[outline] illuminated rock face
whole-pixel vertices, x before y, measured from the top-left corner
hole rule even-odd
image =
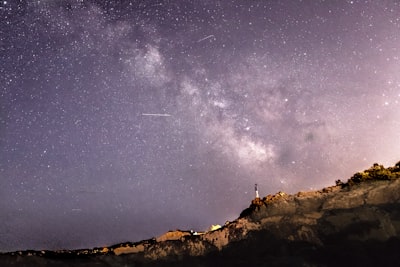
[[[32,256],[6,255],[0,258],[0,266],[8,266],[11,261],[27,262],[34,261],[39,266],[62,266],[60,256],[74,258],[74,266],[87,266],[87,262],[94,263],[98,266],[124,266],[136,263],[143,266],[189,266],[211,266],[215,265],[246,266],[317,265],[333,266],[350,264],[368,266],[382,265],[387,266],[396,265],[399,261],[398,251],[400,247],[400,179],[396,178],[387,181],[377,180],[368,181],[353,185],[339,185],[312,192],[300,192],[294,195],[289,195],[281,192],[254,200],[248,209],[244,210],[238,219],[221,227],[201,234],[178,230],[169,232],[156,239],[135,243],[126,243],[107,248],[52,254],[48,252],[28,252]]]
[[[282,192],[259,199],[255,199],[247,210],[243,212],[240,218],[212,232],[208,232],[200,236],[187,236],[177,241],[172,240],[155,244],[156,250],[149,248],[152,253],[144,252],[143,256],[150,260],[166,260],[182,265],[195,262],[202,266],[206,266],[212,262],[222,261],[232,266],[243,266],[245,261],[247,266],[258,266],[264,264],[280,266],[293,263],[306,264],[342,265],[363,263],[367,266],[375,265],[384,260],[387,265],[394,265],[399,259],[397,251],[400,247],[400,178],[388,181],[370,181],[351,186],[344,187],[339,185],[312,192],[301,192],[294,195],[288,195]]]

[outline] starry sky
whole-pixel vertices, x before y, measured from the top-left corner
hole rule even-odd
[[[261,196],[281,191],[292,193],[333,185],[336,179],[346,180],[354,173],[378,162],[390,167],[400,159],[400,0],[373,1],[317,0],[178,0],[103,0],[0,0],[0,251],[28,249],[69,249],[108,245],[150,238],[172,229],[206,230],[211,224],[222,224],[237,217],[254,196],[254,184],[258,183]]]

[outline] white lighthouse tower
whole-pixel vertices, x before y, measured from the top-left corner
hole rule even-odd
[[[258,184],[255,184],[255,198],[257,199],[261,198],[259,196],[258,188]]]

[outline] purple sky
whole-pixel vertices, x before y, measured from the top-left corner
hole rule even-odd
[[[281,191],[292,193],[332,185],[336,179],[346,180],[356,171],[364,169],[376,162],[391,166],[400,159],[400,2],[396,0],[372,1],[316,0],[282,1],[252,0],[166,1],[0,0],[0,250],[82,248],[150,238],[171,229],[205,230],[211,225],[235,219],[253,198],[254,183],[258,183],[261,196]]]

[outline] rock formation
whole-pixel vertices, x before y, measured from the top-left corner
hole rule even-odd
[[[12,266],[13,261],[25,262],[36,261],[39,266],[61,266],[71,260],[74,266],[89,266],[90,261],[98,266],[242,266],[334,266],[342,265],[369,266],[397,266],[400,262],[400,180],[400,164],[387,169],[377,163],[371,169],[356,174],[345,183],[338,180],[334,186],[311,192],[300,192],[294,195],[289,195],[282,192],[253,201],[249,208],[243,211],[238,219],[214,230],[199,234],[188,231],[171,231],[156,239],[133,243],[126,243],[107,248],[69,252],[19,252],[2,255],[0,259],[0,266]],[[59,260],[62,256],[68,260]],[[33,255],[26,258],[27,253]]]

